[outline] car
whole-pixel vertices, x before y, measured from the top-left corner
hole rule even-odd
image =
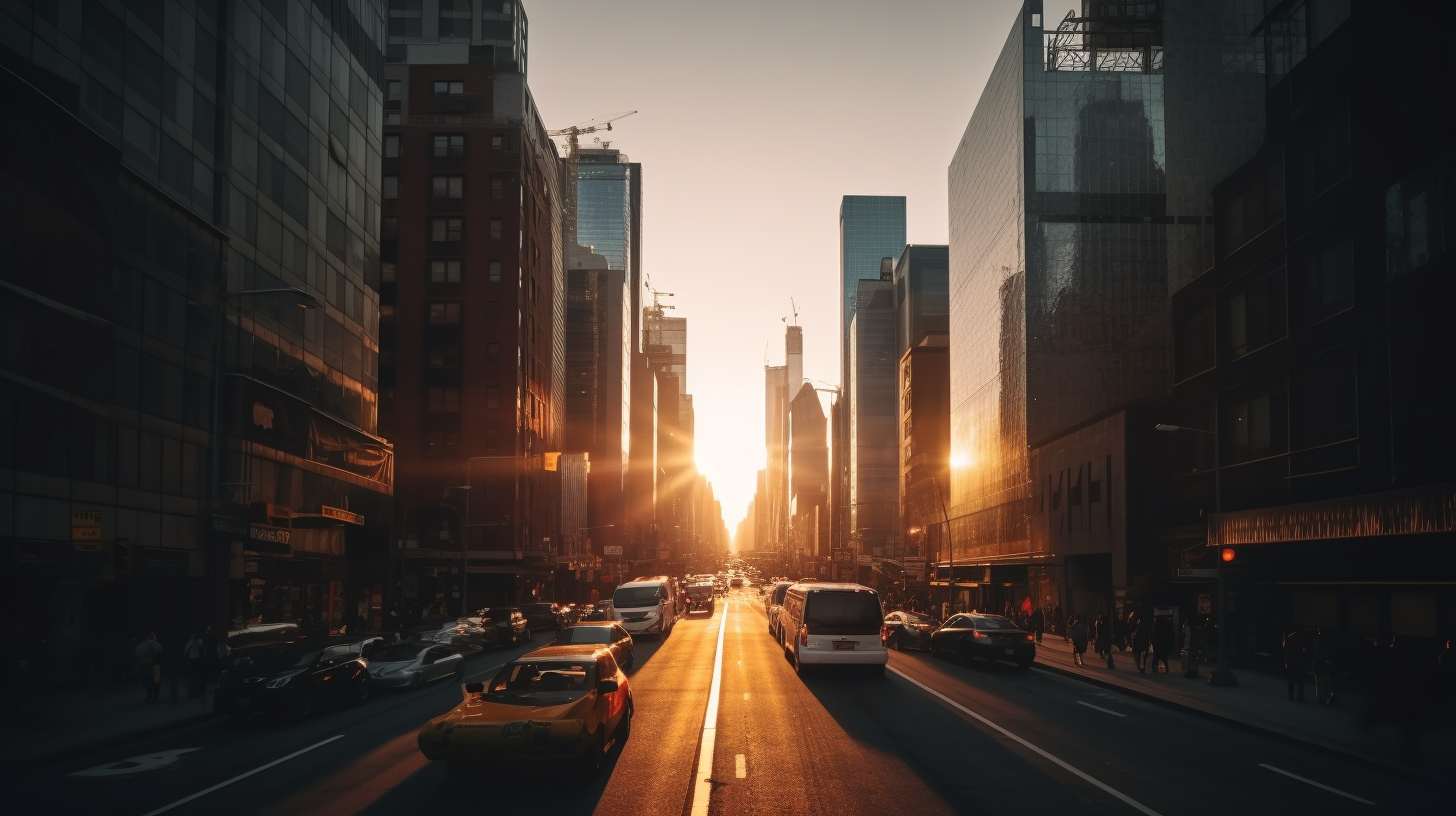
[[[439,631],[426,635],[427,639],[437,644],[447,646],[463,653],[479,651],[489,646],[498,646],[503,635],[497,628],[483,626],[480,617],[469,616],[458,619],[454,622],[443,625]]]
[[[669,634],[677,619],[675,599],[670,579],[659,576],[648,578],[640,578],[618,586],[613,595],[611,619],[620,622],[627,631],[635,636],[656,634],[664,637]]]
[[[481,626],[487,630],[494,629],[496,633],[493,643],[503,649],[532,639],[532,633],[526,617],[520,608],[512,606],[481,608],[477,614]]]
[[[788,589],[794,583],[786,581],[779,581],[774,584],[764,596],[764,605],[770,634],[782,643],[782,637],[779,630],[778,621],[781,606],[784,596]]]
[[[553,645],[599,644],[608,646],[612,651],[614,658],[623,670],[629,670],[634,664],[633,648],[634,642],[630,634],[616,622],[599,622],[581,623],[565,627],[557,631]]]
[[[549,629],[557,629],[561,624],[561,608],[558,604],[549,602],[535,602],[521,605],[520,609],[532,631],[543,631]]]
[[[548,646],[531,652],[506,664],[490,682],[464,684],[462,701],[445,714],[428,720],[417,733],[417,745],[426,759],[446,763],[451,778],[462,784],[529,767],[572,772],[583,781],[597,776],[610,742],[628,739],[634,710],[629,680],[605,646],[585,644]]]
[[[577,622],[593,622],[608,621],[612,619],[610,606],[601,604],[587,604],[580,608],[580,613],[576,619]]]
[[[931,634],[931,655],[938,658],[954,658],[967,663],[976,658],[1013,662],[1021,669],[1028,669],[1034,660],[1036,646],[1033,634],[1021,629],[1005,616],[969,613],[954,615]]]
[[[729,580],[729,588],[742,588],[744,583],[742,578],[738,577],[734,577]]]
[[[235,658],[223,676],[214,698],[214,711],[239,717],[266,712],[290,714],[299,718],[309,717],[321,704],[362,703],[370,697],[372,683],[366,659],[359,654],[359,641],[346,638],[319,638],[301,640],[259,650]]]
[[[696,613],[705,613],[710,616],[714,614],[716,601],[714,589],[711,583],[702,582],[689,585],[685,592],[687,600],[687,611],[689,615]]]
[[[464,676],[465,662],[461,653],[449,647],[427,641],[406,641],[377,648],[367,660],[371,681],[379,687],[393,687],[418,686],[449,677],[460,678]]]
[[[937,628],[937,621],[927,616],[911,612],[897,611],[887,615],[884,622],[886,647],[895,650],[915,649],[929,650],[932,632]]]
[[[796,583],[786,591],[780,615],[780,625],[784,638],[785,653],[800,674],[815,666],[835,664],[860,667],[882,674],[889,658],[883,639],[883,613],[878,593],[873,589],[859,584],[816,582],[811,584]]]

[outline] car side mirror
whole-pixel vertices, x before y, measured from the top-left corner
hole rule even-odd
[[[615,680],[604,680],[599,682],[598,687],[598,692],[603,694],[613,693],[619,691],[619,683]]]
[[[483,693],[485,687],[483,682],[472,682],[465,684],[464,688],[466,692],[472,694]]]

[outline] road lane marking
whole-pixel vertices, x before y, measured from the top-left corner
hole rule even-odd
[[[704,722],[697,768],[698,775],[693,788],[690,811],[691,816],[708,816],[712,787],[711,783],[716,735],[716,727],[721,691],[721,680],[728,604],[725,604],[717,638],[712,677]]]
[[[1080,705],[1118,717],[1126,717],[1125,714],[1107,709],[1084,701],[1077,701]]]
[[[750,699],[750,693],[748,692],[744,692],[743,695],[743,700],[745,701],[749,701]]]
[[[930,687],[910,677],[898,669],[889,666],[889,670],[955,709],[996,731],[1006,737],[1050,761],[1067,771],[1113,796],[1146,816],[1161,816],[1157,812],[1037,746],[1024,739]]]
[[[740,753],[735,755],[735,776],[739,779],[743,779],[747,777],[746,761],[746,756]]]
[[[1375,802],[1356,796],[1326,785],[1261,762],[1259,766],[1266,769],[1324,790],[1367,805],[1375,805]]]
[[[145,814],[145,816],[156,816],[195,800],[229,785],[263,771],[342,738],[344,734],[340,734],[253,769],[213,786]]]
[[[173,767],[179,762],[182,754],[198,751],[200,747],[168,750],[146,755],[126,758],[72,773],[67,775],[81,777],[99,777],[126,776],[137,773]]]

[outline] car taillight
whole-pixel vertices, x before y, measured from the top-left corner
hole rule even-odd
[[[889,627],[885,625],[882,625],[880,636],[882,645],[883,645],[887,642],[889,634]]]
[[[1030,633],[1025,634],[1025,641],[1034,641],[1034,634]]]
[[[919,631],[926,631],[932,629],[932,626],[928,624],[917,624],[916,627]]]
[[[800,644],[804,646],[808,646],[809,628],[806,624],[801,627],[800,636]]]
[[[986,638],[988,636],[978,630],[972,630],[972,637],[976,639]]]

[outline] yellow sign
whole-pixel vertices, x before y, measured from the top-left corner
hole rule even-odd
[[[102,538],[103,512],[99,511],[73,511],[72,516],[72,536],[74,541],[95,542],[99,545]]]
[[[547,452],[543,454],[544,460],[544,470],[551,472],[557,471],[559,462],[561,456],[561,452]]]
[[[345,509],[333,507],[325,505],[321,505],[321,514],[325,517],[344,522],[359,525],[364,525],[364,516]]]

